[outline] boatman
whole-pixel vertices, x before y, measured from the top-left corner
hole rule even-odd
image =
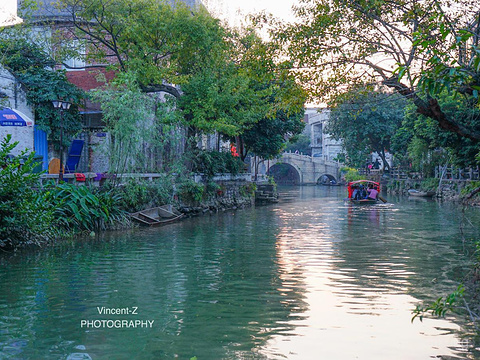
[[[378,191],[376,190],[372,184],[370,184],[368,190],[367,189],[368,194],[368,198],[371,199],[376,200],[378,195]]]

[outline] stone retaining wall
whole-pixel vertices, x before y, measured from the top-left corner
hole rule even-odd
[[[473,181],[471,180],[444,180],[441,183],[439,188],[435,189],[436,193],[435,198],[454,202],[461,201],[460,195],[463,188]],[[398,195],[408,195],[408,189],[427,190],[422,188],[422,180],[418,179],[395,179],[387,182],[384,186],[386,185],[387,193]],[[471,205],[480,205],[480,199],[473,200]]]
[[[195,216],[207,214],[212,214],[221,211],[238,209],[252,206],[254,203],[254,183],[247,181],[218,181],[217,184],[219,188],[215,193],[207,195],[209,196],[200,202],[192,202],[188,203],[180,201],[178,209],[180,211],[188,216]]]

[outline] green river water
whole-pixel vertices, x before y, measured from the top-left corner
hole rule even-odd
[[[141,228],[126,232],[112,232],[41,250],[27,250],[12,254],[0,254],[0,359],[64,359],[73,360],[106,359],[296,359],[382,360],[403,359],[474,359],[480,356],[471,337],[466,316],[449,314],[446,318],[411,322],[412,310],[424,300],[432,300],[455,290],[469,270],[473,239],[479,239],[480,209],[469,209],[464,215],[454,205],[417,199],[387,197],[390,203],[362,207],[344,203],[345,187],[283,187],[280,202],[276,204],[189,219],[159,228]],[[463,243],[460,229],[461,224],[467,242]]]

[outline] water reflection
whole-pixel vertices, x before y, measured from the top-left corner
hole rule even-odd
[[[468,345],[457,338],[460,327],[448,320],[427,320],[431,324],[419,323],[410,324],[407,320],[418,299],[413,295],[439,294],[453,290],[468,266],[465,261],[460,246],[455,247],[452,238],[459,239],[455,217],[439,212],[438,204],[433,203],[431,208],[405,209],[403,204],[386,204],[361,207],[348,204],[340,207],[336,198],[332,201],[328,199],[323,199],[303,213],[301,223],[296,219],[298,214],[287,208],[281,209],[280,218],[289,219],[280,233],[278,242],[285,263],[297,264],[297,271],[303,272],[306,286],[306,302],[311,305],[295,332],[297,336],[287,338],[275,335],[263,350],[271,358],[280,358],[286,354],[288,359],[307,359],[324,358],[347,359],[357,358],[372,359],[423,359],[438,356],[467,356]]]
[[[452,210],[431,202],[406,203],[405,199],[393,204],[358,207],[343,203],[340,188],[310,187],[290,190],[282,196],[283,202],[270,206],[189,220],[157,229],[140,229],[132,232],[106,234],[99,239],[85,239],[81,242],[36,252],[29,252],[0,257],[0,359],[173,359],[188,359],[196,355],[198,359],[362,359],[422,359],[438,356],[467,356],[467,347],[458,339],[459,327],[450,319],[410,323],[411,311],[419,299],[432,298],[455,289],[468,264],[457,231],[458,219]],[[112,318],[156,321],[153,328],[133,329],[81,328],[81,320],[104,319],[96,307],[115,308],[138,307],[138,314]]]

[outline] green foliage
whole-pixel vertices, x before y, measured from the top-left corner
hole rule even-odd
[[[53,208],[46,200],[46,195],[36,190],[39,184],[40,173],[31,173],[36,165],[34,161],[34,153],[29,154],[22,166],[21,159],[26,156],[26,151],[16,157],[7,156],[15,147],[18,143],[11,143],[11,134],[2,140],[0,147],[0,247],[14,247],[32,244],[39,245],[55,237],[55,231],[52,226],[53,222]]]
[[[447,91],[458,91],[464,94],[467,92],[478,100],[478,90],[480,90],[480,81],[478,77],[480,73],[480,49],[478,45],[478,37],[479,33],[478,24],[474,25],[478,18],[478,13],[474,15],[468,12],[476,9],[466,6],[460,11],[470,14],[465,17],[456,12],[448,15],[442,11],[435,12],[430,16],[429,21],[425,26],[419,27],[413,34],[414,43],[418,48],[419,54],[426,55],[428,65],[422,72],[418,79],[419,87],[432,96]]]
[[[69,139],[79,132],[82,128],[81,117],[78,108],[81,104],[84,97],[84,92],[68,81],[64,70],[51,70],[55,63],[40,47],[24,39],[14,36],[6,31],[4,37],[0,37],[0,53],[4,56],[0,56],[0,63],[13,74],[26,90],[26,101],[35,111],[36,125],[48,133],[49,138],[58,148],[60,144],[60,128],[63,127],[64,147],[69,146]],[[68,111],[64,111],[63,119],[60,118],[59,111],[53,107],[52,100],[63,99],[71,102],[72,106]]]
[[[216,131],[229,136],[237,136],[243,129],[260,120],[267,110],[263,108],[264,104],[260,93],[255,91],[250,85],[250,80],[244,75],[239,73],[234,64],[228,64],[226,59],[224,65],[216,66],[212,69],[205,67],[197,73],[192,76],[189,82],[182,86],[183,95],[179,100],[179,106],[186,123],[201,132],[212,133]]]
[[[103,62],[108,48],[110,54],[116,57],[115,67],[122,72],[131,72],[136,74],[136,81],[143,86],[161,85],[165,81],[176,84],[184,85],[192,74],[197,72],[203,65],[208,66],[221,56],[224,46],[223,38],[224,34],[218,23],[204,8],[192,9],[182,2],[178,2],[172,7],[170,3],[151,0],[123,0],[115,1],[83,0],[81,6],[76,1],[62,0],[66,11],[73,12],[80,21],[76,24],[80,29],[78,33],[88,44],[88,54],[94,60]],[[95,25],[85,23],[82,19],[95,19]],[[107,46],[97,46],[100,42]]]
[[[103,89],[98,89],[92,93],[92,99],[101,103],[106,128],[111,136],[112,141],[104,145],[108,148],[103,150],[109,155],[110,163],[110,172],[116,173],[133,172],[151,172],[168,171],[173,164],[180,159],[176,150],[181,140],[175,125],[175,115],[172,109],[175,105],[171,100],[155,102],[154,98],[142,92],[135,80],[135,73],[124,73]]]
[[[480,148],[480,144],[445,130],[439,130],[435,121],[418,113],[415,107],[409,106],[406,112],[406,116],[400,128],[392,139],[392,150],[403,166],[411,166],[413,170],[420,172],[425,176],[433,176],[435,167],[449,163],[459,167],[473,166],[476,162],[475,157]],[[455,117],[457,123],[480,128],[480,109],[472,108],[469,100],[464,97],[448,95],[447,93],[442,93],[437,96],[442,101],[444,111],[448,116]]]
[[[153,207],[171,203],[172,201],[174,191],[173,186],[173,179],[169,175],[153,181],[149,181],[137,179],[132,179],[120,186],[113,187],[115,193],[119,195],[120,199],[118,202],[119,207],[129,212],[134,212]]]
[[[331,117],[325,130],[334,138],[342,141],[346,154],[347,164],[362,168],[369,153],[377,152],[386,165],[385,151],[390,149],[392,138],[403,121],[406,102],[402,97],[396,94],[365,89],[357,89],[354,91],[346,94],[338,100],[337,106],[332,110]]]
[[[463,298],[465,289],[463,285],[459,285],[457,289],[452,293],[448,295],[444,298],[440,296],[436,301],[429,305],[425,306],[417,305],[415,310],[413,312],[414,315],[411,320],[413,322],[418,317],[421,322],[424,316],[429,312],[434,316],[440,317],[444,317],[447,312],[454,311],[458,306],[457,302]]]
[[[274,187],[274,192],[278,191],[277,190],[277,182],[276,184],[275,180],[273,176],[268,176],[267,178],[268,184],[273,185]]]
[[[244,197],[253,197],[255,194],[256,189],[257,191],[257,187],[256,183],[252,183],[254,182],[248,184],[240,186],[239,191],[240,195]]]
[[[421,185],[421,189],[425,191],[436,191],[438,187],[439,183],[439,179],[437,178],[426,178],[422,180]]]
[[[114,194],[112,190],[108,191],[96,191],[86,186],[77,186],[74,184],[62,183],[51,190],[51,201],[55,206],[55,216],[58,220],[60,226],[67,229],[74,229],[78,231],[87,231],[104,230],[119,222],[126,221],[127,215],[118,205],[120,198],[119,194]]]
[[[300,134],[305,126],[303,119],[304,111],[290,113],[280,110],[271,118],[266,117],[254,124],[249,129],[244,131],[242,137],[246,148],[256,155],[264,159],[271,159],[280,154],[284,149],[289,137]]]
[[[438,127],[479,143],[480,139],[479,127],[459,122],[456,117],[446,113],[437,95],[445,91],[467,98],[471,103],[471,108],[478,106],[480,85],[480,53],[478,47],[479,30],[477,4],[468,0],[421,2],[413,0],[393,1],[302,0],[295,11],[299,18],[290,24],[273,23],[270,34],[280,48],[286,49],[286,56],[300,71],[296,72],[300,83],[304,84],[313,100],[319,102],[334,100],[341,94],[365,84],[385,85],[396,91],[404,97],[413,101],[417,111],[434,120]]]
[[[289,139],[288,143],[286,144],[285,151],[289,151],[293,152],[297,151],[304,154],[309,155],[311,154],[311,145],[310,136],[306,135],[302,133],[302,134],[294,136],[293,137]]]
[[[300,86],[296,84],[287,69],[275,65],[271,54],[265,44],[251,32],[232,35],[231,40],[222,60],[210,66],[202,66],[202,70],[192,76],[189,82],[182,86],[184,94],[178,101],[187,124],[196,130],[210,133],[217,131],[229,137],[240,136],[237,140],[238,150],[243,160],[249,150],[260,156],[271,157],[276,155],[284,148],[286,139],[300,132],[303,127],[302,119],[305,96]]]
[[[364,176],[360,175],[358,171],[359,170],[357,170],[353,168],[350,168],[346,167],[348,168],[343,168],[341,169],[341,173],[344,173],[343,177],[347,183],[348,182],[353,181],[360,180],[364,179]]]
[[[219,174],[229,173],[236,176],[239,173],[244,171],[244,164],[238,157],[234,157],[230,152],[223,152],[203,150],[197,150],[191,154],[192,167],[192,171],[196,173],[203,173],[208,179],[213,177],[214,175]]]
[[[470,194],[473,191],[479,188],[480,188],[480,181],[471,181],[473,182],[468,182],[465,187],[461,190],[461,196],[465,196]]]
[[[199,203],[204,198],[205,194],[205,187],[203,184],[199,184],[194,181],[189,179],[180,184],[178,195],[179,195],[180,200],[186,203],[194,203],[192,204]]]

